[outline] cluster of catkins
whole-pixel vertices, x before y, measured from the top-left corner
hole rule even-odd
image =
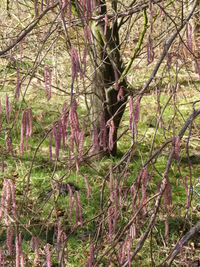
[[[7,247],[9,255],[12,256],[14,252],[13,245],[14,232],[13,228],[11,224],[15,219],[17,215],[16,204],[15,191],[15,187],[14,182],[10,179],[8,180],[4,179],[3,189],[2,190],[1,196],[0,217],[0,221],[2,218],[4,214],[4,222],[7,227],[7,233],[6,237],[7,243]],[[22,251],[21,240],[21,235],[16,235],[15,240],[15,249],[16,263],[16,267],[22,266],[23,267],[25,266],[24,259],[24,255]],[[3,249],[0,249],[0,264],[1,266],[5,266],[5,253]]]
[[[110,202],[111,202],[108,208],[108,214],[107,218],[108,222],[108,236],[110,243],[112,243],[114,239],[117,232],[117,221],[119,214],[119,205],[122,206],[123,204],[121,192],[121,189],[116,178],[114,180],[112,166],[110,169],[110,180],[109,184],[110,192]],[[128,262],[128,266],[131,266],[131,254],[133,242],[133,239],[132,228],[128,231],[124,241],[120,242],[117,255],[118,257],[118,261],[122,264],[126,261]],[[95,260],[95,248],[93,242],[90,246],[90,254],[89,261],[87,266],[94,266]]]
[[[10,102],[9,99],[8,95],[6,93],[5,100],[5,106],[6,120],[8,125],[10,122],[12,111],[12,107]],[[11,135],[9,129],[7,132],[6,130],[5,137],[5,142],[6,148],[8,153],[11,152],[13,156],[13,151],[12,140]],[[0,132],[2,129],[2,115],[1,98],[0,101]]]
[[[52,160],[52,140],[54,136],[55,143],[56,159],[57,157],[58,159],[61,146],[61,141],[63,145],[64,150],[66,146],[67,136],[67,127],[69,123],[69,126],[71,131],[71,135],[69,138],[69,150],[71,154],[72,152],[73,154],[75,146],[78,153],[78,158],[81,159],[82,157],[82,150],[84,141],[85,129],[85,124],[84,120],[82,124],[82,128],[80,131],[79,121],[77,111],[77,104],[75,100],[74,98],[71,103],[68,116],[67,118],[66,111],[66,103],[63,104],[61,119],[60,119],[53,124],[53,126],[52,130],[49,135],[49,157],[51,162]]]
[[[0,220],[2,217],[4,213],[4,221],[7,226],[9,225],[10,212],[11,213],[14,218],[16,215],[16,207],[15,190],[15,186],[12,180],[10,179],[8,180],[4,179],[3,190],[2,188],[1,198],[0,215]]]
[[[43,11],[45,7],[47,8],[51,5],[55,4],[57,2],[54,0],[43,0],[37,1],[39,0],[34,0],[34,10],[35,16],[36,18],[39,14],[41,10],[41,12]],[[65,3],[69,1],[65,0],[64,0],[65,2]],[[62,2],[62,0],[58,1],[61,2]]]
[[[8,226],[7,231],[7,243],[9,256],[15,255],[15,266],[18,267],[24,267],[26,266],[24,254],[22,250],[22,241],[21,234],[16,234],[15,241],[15,252],[13,248],[13,243],[14,231],[12,227],[10,226]],[[0,266],[8,266],[8,258],[6,254],[8,253],[3,250],[4,249],[0,249]],[[13,263],[13,257],[12,259],[12,265]]]

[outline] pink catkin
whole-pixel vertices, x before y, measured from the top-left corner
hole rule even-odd
[[[67,184],[69,195],[69,200],[70,212],[70,216],[72,216],[73,206],[73,199],[71,186],[68,184]]]
[[[68,15],[68,23],[69,27],[71,27],[72,13],[72,7],[71,0],[69,0],[68,6],[69,10]]]
[[[21,126],[21,134],[20,149],[20,153],[23,154],[24,150],[24,134],[25,136],[26,151],[28,148],[28,137],[32,135],[33,129],[33,125],[32,110],[30,109],[26,109],[28,110],[24,110],[22,117]]]
[[[124,101],[124,96],[123,87],[120,87],[117,97],[117,101],[120,102],[120,101]]]
[[[152,0],[150,0],[149,3],[150,17],[150,30],[152,34],[153,28],[153,7]]]
[[[77,50],[74,48],[72,48],[71,51],[71,69],[72,73],[71,71],[72,77],[72,83],[74,83],[74,80],[78,77],[78,73],[82,71],[81,70],[79,59]]]
[[[25,127],[24,132],[25,138],[27,136],[28,138],[29,129],[28,116],[28,112],[26,109],[24,112],[24,123]]]
[[[19,70],[19,66],[17,66],[17,81],[16,85],[17,83],[16,88],[16,101],[18,101],[20,94],[20,83]]]
[[[2,216],[5,211],[6,196],[7,186],[7,182],[4,178],[3,189],[2,187],[1,198],[0,213],[0,220]]]
[[[178,160],[180,155],[180,137],[178,136],[174,138],[174,151],[176,159]]]
[[[64,12],[65,14],[64,10],[63,1],[61,0],[59,0],[59,5],[61,13],[61,17],[63,20],[65,15]]]
[[[200,69],[198,61],[195,59],[194,59],[195,73],[199,75],[199,79],[200,77]]]
[[[109,238],[110,242],[112,242],[113,236],[113,220],[112,222],[113,211],[111,205],[108,209],[108,220],[109,234]]]
[[[106,36],[108,24],[108,19],[107,14],[105,14],[104,19],[105,22],[104,27],[104,36]]]
[[[109,150],[112,151],[114,146],[113,140],[114,132],[115,128],[113,119],[109,119],[111,120],[107,121],[107,125],[109,128]]]
[[[26,118],[26,112],[24,111],[22,116],[21,127],[21,136],[20,149],[20,153],[23,154],[24,150],[24,136],[26,125],[26,120],[25,122]]]
[[[11,257],[13,250],[13,245],[12,240],[13,242],[13,236],[14,232],[12,227],[10,226],[8,226],[7,231],[7,245],[9,254]]]
[[[77,157],[75,157],[75,163],[77,175],[80,171],[80,166],[79,161]]]
[[[1,169],[2,173],[4,173],[5,167],[4,161],[4,157],[2,155],[1,162]]]
[[[13,151],[12,140],[11,136],[9,132],[6,132],[5,137],[5,142],[8,153],[9,153],[10,151],[13,156]]]
[[[11,48],[10,53],[10,59],[14,67],[16,68],[16,60],[13,54],[13,50]]]
[[[87,12],[87,23],[89,23],[90,18],[91,20],[92,15],[91,4],[91,0],[86,0]]]
[[[168,243],[169,241],[169,225],[168,218],[166,218],[165,221],[165,242]]]
[[[5,206],[5,218],[4,220],[6,225],[8,226],[9,224],[8,220],[8,216],[10,211],[10,201],[11,197],[10,188],[8,181],[6,181],[6,191]]]
[[[57,158],[58,160],[59,156],[61,141],[61,132],[62,126],[61,121],[57,121],[59,122],[55,122],[53,126],[53,133],[55,141],[56,159]]]
[[[16,267],[20,267],[20,252],[19,237],[17,233],[15,240],[15,244],[16,254]]]
[[[122,246],[120,246],[118,250],[118,257],[119,263],[121,263],[122,251]]]
[[[134,114],[133,109],[133,100],[131,96],[129,98],[129,130],[132,130],[133,126],[133,118]]]
[[[46,65],[44,70],[45,86],[45,93],[47,100],[50,100],[51,96],[51,86],[52,76],[51,71]]]
[[[38,9],[37,10],[38,6],[37,8],[38,2],[38,0],[34,0],[34,9],[35,17],[37,17],[37,13]]]
[[[7,121],[8,125],[10,121],[10,110],[9,105],[10,107],[9,98],[7,94],[6,94],[5,98],[5,102],[6,116]]]
[[[79,207],[78,202],[77,195],[75,195],[76,204],[75,211],[75,223],[73,227],[73,231],[74,230],[77,228],[79,220]]]
[[[33,128],[33,120],[32,111],[33,110],[29,109],[29,129],[28,136],[32,136]]]
[[[38,241],[37,237],[35,237],[33,238],[34,242],[34,251],[35,253],[34,266],[37,266],[39,261],[39,254]]]
[[[189,22],[186,26],[186,31],[187,43],[188,47],[191,52],[193,51],[192,38],[192,26]]]
[[[132,244],[132,240],[129,236],[128,247],[128,266],[131,267],[131,254]]]
[[[82,0],[81,3],[82,1],[82,10],[81,19],[84,24],[85,19],[86,21],[86,15],[85,17],[86,13],[86,0]]]
[[[5,253],[3,249],[2,252],[2,267],[5,267]]]
[[[170,68],[172,63],[172,54],[168,52],[167,55],[167,64],[168,68]]]
[[[90,198],[91,194],[91,192],[88,180],[86,176],[84,176],[84,179],[87,191],[87,197]]]
[[[25,117],[25,147],[27,151],[28,149],[28,143],[29,129],[29,121],[28,110],[26,110]]]
[[[123,187],[119,186],[119,203],[121,207],[123,206],[124,202],[123,201],[122,192],[122,188]]]
[[[59,217],[58,220],[58,225],[57,240],[57,254],[59,255],[61,244],[61,237],[62,233],[61,228],[61,222]]]
[[[98,131],[96,127],[95,127],[92,132],[92,150],[94,151],[98,150],[99,146],[98,133]]]
[[[114,200],[113,189],[113,175],[112,166],[110,169],[110,181],[109,185],[110,191],[110,201],[113,201]]]
[[[12,180],[10,180],[8,181],[10,188],[11,192],[12,204],[12,212],[13,216],[16,216],[16,212],[17,208],[16,210],[16,205],[15,190],[15,186]]]
[[[71,129],[71,136],[72,144],[71,142],[72,148],[73,148],[74,142],[74,140],[77,147],[79,146],[79,134],[80,132],[79,123],[77,111],[77,104],[75,99],[73,100],[72,101],[70,106],[69,115],[69,121]],[[73,149],[71,150],[73,151]]]
[[[43,0],[41,0],[41,11],[43,11],[44,5]]]
[[[135,223],[133,223],[130,228],[129,234],[130,234],[131,239],[137,238],[136,237],[136,227]]]
[[[25,267],[25,259],[24,254],[21,250],[20,257],[20,261],[21,267]]]
[[[49,162],[52,162],[52,144],[53,134],[52,130],[49,134]]]
[[[49,248],[49,244],[47,244],[44,248],[46,256],[47,266],[47,267],[51,267],[51,256]]]
[[[180,240],[179,242],[180,252],[181,256],[184,256],[183,251],[183,246]]]
[[[83,221],[82,220],[82,210],[80,198],[80,195],[78,191],[76,191],[77,201],[78,208],[79,214],[79,221],[82,226]]]
[[[148,180],[148,167],[146,166],[142,171],[142,204],[141,202],[142,206],[146,201],[146,188]]]
[[[85,130],[86,130],[85,121],[83,121],[82,128],[82,129],[79,135],[79,157],[82,158],[82,151],[84,142]]]
[[[137,190],[134,184],[133,183],[131,187],[132,195],[132,209],[134,213],[135,211],[135,209],[136,197],[139,203],[139,199],[138,195]]]
[[[189,202],[189,194],[187,182],[187,176],[186,176],[182,179],[182,183],[184,186],[187,199],[187,205]]]
[[[94,261],[94,246],[92,243],[90,246],[90,255],[88,267],[93,267]]]
[[[86,41],[89,42],[90,45],[92,45],[92,40],[90,27],[87,25],[85,25],[84,30],[84,36]]]
[[[118,211],[118,184],[117,179],[115,179],[115,183],[114,196],[114,207],[113,222],[113,234],[115,234],[117,227]]]
[[[0,266],[2,266],[3,258],[3,251],[0,247]]]
[[[66,133],[67,125],[66,108],[66,102],[64,102],[62,109],[62,113],[61,118],[62,126],[63,132],[62,130],[63,140],[63,147],[65,150],[65,145],[67,135],[66,137]]]
[[[169,180],[168,179],[167,183],[164,193],[164,205],[166,212],[167,210],[167,206],[172,204],[172,198],[171,185]]]
[[[99,143],[100,147],[103,147],[103,150],[106,151],[107,149],[107,130],[106,126],[105,117],[104,113],[102,113],[100,121],[100,136],[99,140],[100,138]]]
[[[120,261],[121,265],[124,261],[126,253],[127,244],[128,240],[127,235],[124,242],[124,243],[122,247],[121,257]]]
[[[87,59],[87,47],[85,47],[83,53],[82,63],[83,67],[83,76],[86,72],[87,64],[86,57]]]
[[[140,99],[141,98],[137,97],[136,102],[134,113],[134,118],[136,123],[140,122],[139,121],[139,117],[140,107]]]
[[[150,35],[147,43],[147,65],[151,64],[154,60],[154,56],[153,45],[153,43],[151,38]]]

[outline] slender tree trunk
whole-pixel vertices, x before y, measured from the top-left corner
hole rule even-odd
[[[125,91],[127,84],[125,79],[118,84],[118,80],[123,70],[123,64],[120,53],[119,36],[117,20],[110,22],[106,23],[106,5],[105,1],[101,1],[100,15],[104,15],[105,19],[99,23],[93,22],[92,29],[93,39],[94,43],[94,47],[92,52],[93,56],[94,69],[93,84],[93,95],[91,100],[92,106],[92,125],[94,133],[96,132],[100,133],[102,129],[101,128],[101,121],[103,116],[106,124],[112,118],[114,123],[113,144],[113,148],[109,147],[109,128],[107,128],[106,133],[106,141],[108,149],[104,152],[116,155],[117,151],[117,134],[122,116],[124,112],[125,108],[125,103],[127,99]],[[124,99],[120,101],[117,100],[117,96],[120,88],[123,88],[124,95]],[[117,9],[117,1],[113,1],[112,6],[114,10]],[[100,151],[104,148],[100,146]]]
[[[193,33],[194,39],[194,50],[196,51],[194,51],[197,58],[196,61],[196,66],[195,68],[197,73],[199,69],[200,71],[200,59],[199,61],[200,55],[200,1],[199,1],[196,13],[195,14],[193,20],[193,29],[194,35]],[[199,74],[200,76],[200,73]]]

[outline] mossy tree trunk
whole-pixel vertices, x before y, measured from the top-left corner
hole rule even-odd
[[[92,127],[95,132],[96,129],[99,134],[101,130],[101,121],[103,115],[106,123],[112,118],[114,123],[113,144],[113,148],[112,149],[108,147],[106,153],[110,153],[114,156],[117,152],[117,134],[122,116],[124,112],[125,108],[125,104],[127,97],[125,92],[127,87],[127,83],[125,79],[118,81],[119,80],[124,68],[120,52],[119,29],[117,19],[108,22],[108,26],[105,26],[106,17],[100,22],[92,22],[91,28],[93,36],[94,46],[92,50],[93,60],[94,73],[93,78],[93,93],[91,101],[92,105]],[[106,3],[105,1],[100,1],[99,15],[106,16],[107,10]],[[117,100],[117,96],[120,88],[123,88],[124,95],[124,99],[120,101]],[[117,11],[117,1],[112,1],[112,6],[113,10]],[[109,130],[107,127],[106,134],[106,143],[109,144]],[[100,147],[100,151],[104,148]]]

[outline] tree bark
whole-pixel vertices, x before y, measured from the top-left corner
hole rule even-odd
[[[108,144],[109,142],[109,130],[107,127],[106,133],[106,137],[107,149],[105,152],[115,156],[117,152],[117,134],[122,116],[124,112],[125,108],[125,103],[127,99],[127,96],[125,92],[127,87],[127,83],[125,79],[117,85],[120,76],[124,69],[123,64],[120,53],[119,34],[119,29],[117,24],[117,20],[110,22],[108,26],[106,22],[106,14],[107,10],[105,1],[100,1],[99,15],[104,15],[105,19],[100,22],[93,22],[92,27],[91,26],[93,37],[94,47],[92,51],[93,59],[93,66],[94,70],[93,81],[93,93],[91,101],[92,109],[92,128],[94,133],[98,132],[99,135],[101,131],[101,120],[103,115],[106,124],[112,118],[114,123],[113,144],[113,148],[109,148]],[[120,101],[117,100],[117,97],[119,90],[122,86],[124,93],[124,99]],[[117,10],[117,5],[116,1],[113,1],[112,6],[114,10]],[[100,146],[101,147],[98,148],[101,152],[104,148]]]

